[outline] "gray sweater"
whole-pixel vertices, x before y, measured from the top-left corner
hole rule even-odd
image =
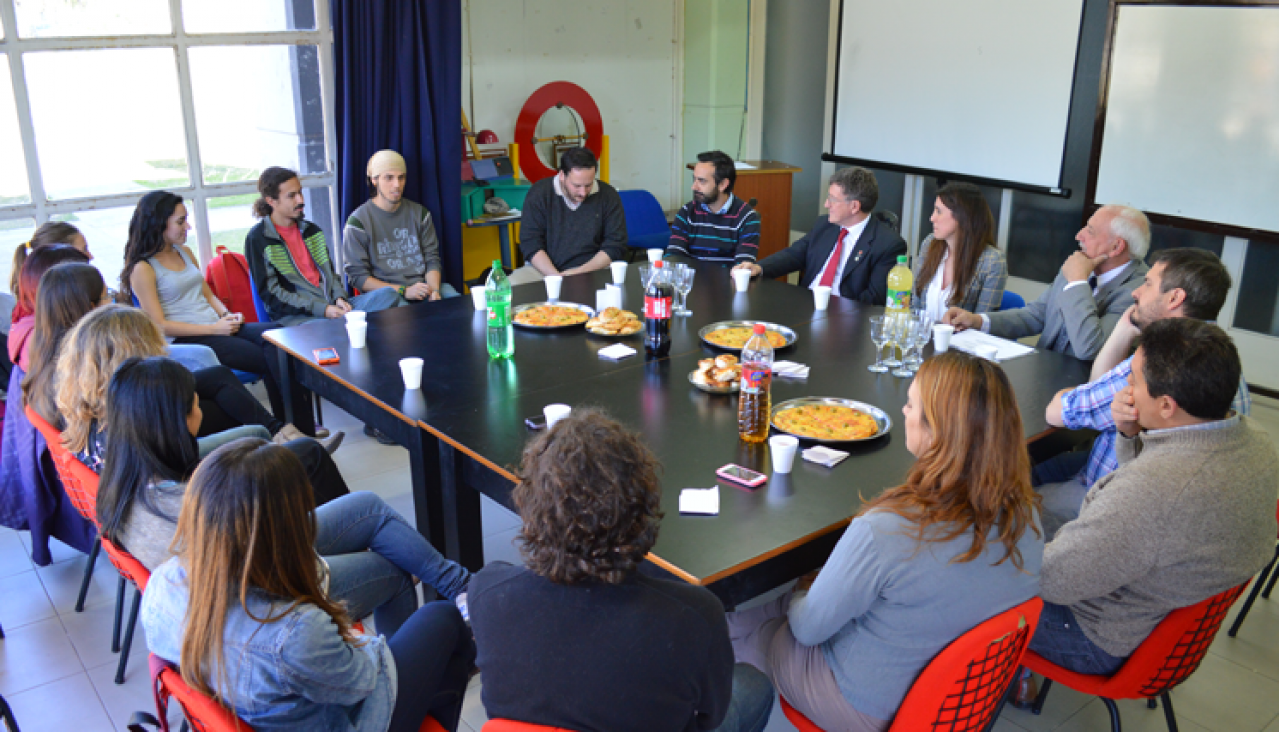
[[[1267,433],[1249,418],[1239,416],[1212,424],[1215,429],[1181,428],[1140,433],[1136,438],[1117,437],[1118,470],[1100,479],[1086,496],[1079,517],[1062,528],[1045,550],[1040,593],[1047,602],[1070,606],[1086,637],[1112,656],[1127,657],[1171,610],[1194,604],[1247,580],[1267,563],[1273,553],[1276,534],[1276,491],[1279,486],[1279,459]]]
[[[156,515],[139,501],[135,501],[118,534],[119,544],[144,565],[147,569],[152,571],[171,557],[169,547],[176,532],[176,524],[187,484],[170,481],[163,481],[147,487],[148,498],[164,515]]]
[[[957,637],[987,619],[1035,596],[1043,549],[1042,536],[1028,529],[1018,543],[1024,570],[1018,570],[1010,560],[995,565],[1004,555],[1004,545],[992,536],[983,554],[968,563],[952,561],[971,547],[971,532],[947,542],[918,544],[910,534],[913,523],[891,512],[875,511],[852,521],[808,592],[795,594],[787,614],[795,639],[805,646],[819,645],[844,697],[856,710],[881,720],[892,719],[914,680],[931,659]]]
[[[343,233],[343,245],[345,256],[345,271],[350,286],[366,291],[365,280],[370,276],[396,286],[422,283],[428,272],[442,270],[438,240],[429,211],[418,203],[404,199],[394,212],[385,212],[370,200],[356,209],[347,220]]]

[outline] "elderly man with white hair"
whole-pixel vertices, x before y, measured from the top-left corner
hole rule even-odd
[[[398,296],[398,304],[457,296],[457,292],[446,283],[442,283],[442,268],[438,240],[429,211],[423,206],[404,197],[407,167],[404,158],[394,150],[380,150],[369,159],[367,172],[370,199],[352,212],[344,227],[343,244],[348,285],[366,293],[392,288]]]
[[[1066,260],[1051,287],[1037,300],[1021,308],[988,314],[976,315],[960,308],[950,308],[943,320],[959,329],[974,328],[1002,337],[1014,339],[1039,334],[1039,348],[1061,352],[1083,360],[1094,359],[1123,314],[1132,303],[1132,293],[1143,281],[1148,268],[1143,261],[1150,243],[1150,224],[1142,212],[1127,206],[1107,205],[1098,209],[1076,236],[1081,248]]]

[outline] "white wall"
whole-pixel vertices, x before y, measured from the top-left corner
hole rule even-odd
[[[602,115],[604,133],[611,138],[611,183],[619,189],[642,188],[651,191],[668,210],[683,204],[684,192],[679,188],[680,150],[680,118],[682,1],[676,0],[597,0],[587,3],[564,0],[464,0],[462,100],[474,129],[492,129],[503,144],[512,142],[516,120],[529,95],[548,82],[563,80],[579,84],[593,97]],[[474,97],[473,116],[471,104],[472,80]]]

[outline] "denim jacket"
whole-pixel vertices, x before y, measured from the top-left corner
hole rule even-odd
[[[366,638],[363,646],[353,646],[342,639],[331,617],[312,604],[300,604],[278,621],[264,624],[252,619],[236,601],[228,611],[224,639],[224,655],[228,686],[219,693],[243,721],[257,730],[388,730],[395,702],[396,672],[393,656],[382,637]],[[141,618],[151,652],[178,665],[189,600],[186,571],[175,556],[157,568],[150,578],[143,600]],[[258,618],[276,614],[285,606],[282,600],[255,590],[248,595],[249,612]]]

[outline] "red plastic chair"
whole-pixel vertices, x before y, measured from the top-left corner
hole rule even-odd
[[[1043,604],[1037,596],[983,622],[953,641],[930,662],[915,680],[898,710],[889,731],[944,730],[956,732],[985,729],[997,715],[1039,619]],[[784,715],[801,732],[823,732],[782,697],[781,704]]]
[[[122,617],[124,581],[134,584],[135,592],[123,641],[119,647],[120,656],[114,680],[116,684],[123,684],[129,655],[140,608],[140,604],[149,576],[149,571],[133,556],[104,537],[100,537],[100,542],[109,559],[120,575],[121,579],[120,593],[117,597],[115,620],[115,629],[118,636]]]
[[[253,732],[253,728],[234,715],[231,711],[214,700],[187,685],[181,677],[179,669],[174,665],[152,654],[149,659],[153,690],[158,718],[143,717],[149,723],[154,725],[164,732],[169,730],[167,722],[168,703],[171,698],[176,699],[181,706],[187,723],[195,732]],[[427,717],[418,732],[448,732],[435,719]],[[135,715],[136,720],[143,715]]]
[[[86,492],[86,486],[69,471],[67,464],[68,460],[77,464],[91,475],[93,473],[62,446],[61,433],[40,416],[40,415],[28,405],[24,410],[28,419],[44,437],[61,484],[69,500],[80,515],[97,527],[96,508],[97,479],[95,474],[91,491]],[[95,565],[100,552],[100,544],[95,544],[89,554],[75,608],[75,612],[82,612]],[[118,650],[118,632],[113,644],[113,652]]]
[[[506,719],[490,719],[483,726],[481,732],[575,732],[564,728],[547,726]]]
[[[1274,556],[1257,576],[1249,594],[1228,631],[1228,636],[1235,637],[1237,633],[1259,593],[1264,598],[1269,599],[1277,579],[1279,579],[1279,572],[1274,572],[1274,568],[1279,557],[1279,542],[1277,542]],[[1277,506],[1276,515],[1277,521],[1279,521],[1279,506]],[[1266,589],[1260,591],[1264,583]]]
[[[1156,698],[1161,698],[1169,731],[1178,732],[1169,692],[1187,678],[1197,669],[1221,626],[1231,606],[1248,584],[1244,583],[1190,606],[1174,610],[1156,627],[1113,676],[1080,674],[1055,665],[1032,651],[1026,652],[1023,665],[1046,678],[1031,711],[1039,715],[1054,680],[1080,692],[1100,697],[1109,710],[1113,732],[1121,732],[1121,717],[1115,699],[1147,699],[1150,707],[1154,707]]]

